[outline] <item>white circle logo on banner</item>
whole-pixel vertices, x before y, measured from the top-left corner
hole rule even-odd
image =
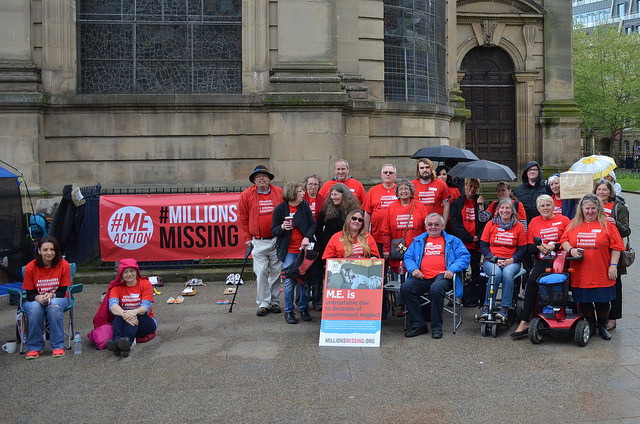
[[[126,250],[136,250],[146,245],[151,240],[154,230],[152,219],[146,211],[138,207],[132,206],[127,206],[117,210],[110,218],[108,224],[108,233],[110,238],[115,245]]]

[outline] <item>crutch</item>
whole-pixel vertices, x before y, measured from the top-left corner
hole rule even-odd
[[[232,313],[233,305],[234,305],[236,296],[240,285],[243,284],[242,276],[250,254],[254,245],[249,244],[246,249],[245,253],[244,260],[240,273],[235,275],[233,279],[234,279],[235,291],[229,308],[228,313]]]

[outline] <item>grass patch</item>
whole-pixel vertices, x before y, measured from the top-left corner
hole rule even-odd
[[[640,191],[640,173],[636,172],[631,172],[619,170],[616,170],[616,181],[622,186],[623,190]]]

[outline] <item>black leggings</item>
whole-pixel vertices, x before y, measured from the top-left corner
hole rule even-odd
[[[537,259],[532,269],[529,274],[526,284],[525,291],[525,297],[523,306],[522,321],[529,322],[535,307],[538,295],[538,283],[537,281],[539,277],[545,270],[547,268],[552,266],[552,261]]]
[[[593,303],[590,302],[586,303],[579,303],[578,306],[580,311],[590,323],[596,323],[596,314],[597,316],[597,324],[600,326],[606,326],[609,315],[610,302],[595,302]]]

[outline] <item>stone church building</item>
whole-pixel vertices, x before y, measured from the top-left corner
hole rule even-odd
[[[397,163],[400,176],[414,176],[415,161],[408,158],[421,147],[440,144],[466,147],[482,158],[503,162],[519,174],[527,160],[536,160],[549,169],[566,169],[579,154],[580,119],[573,98],[570,0],[32,0],[0,0],[0,158],[23,171],[30,187],[59,194],[64,184],[92,185],[100,182],[103,187],[183,187],[249,185],[247,177],[256,164],[268,165],[279,183],[317,173],[324,179],[332,176],[334,159],[348,158],[353,176],[368,183],[379,177],[381,163]]]

